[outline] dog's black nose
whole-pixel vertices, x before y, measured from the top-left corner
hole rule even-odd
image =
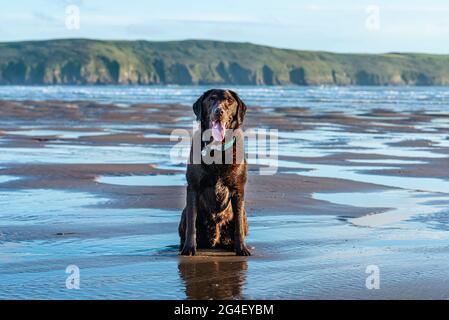
[[[217,108],[215,112],[216,116],[222,116],[224,113],[223,109],[221,108]]]

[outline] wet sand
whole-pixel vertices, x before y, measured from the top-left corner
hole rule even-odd
[[[361,113],[315,112],[308,108],[277,108],[249,107],[244,128],[277,129],[279,142],[278,170],[275,175],[259,175],[259,169],[267,166],[263,163],[251,163],[246,199],[250,230],[248,242],[254,252],[251,258],[236,257],[224,252],[209,251],[191,259],[177,256],[177,224],[185,201],[184,164],[171,162],[168,156],[176,141],[169,141],[173,129],[191,129],[193,119],[190,107],[179,105],[138,104],[127,107],[83,101],[0,101],[0,283],[0,298],[43,298],[220,299],[260,298],[265,299],[364,299],[415,298],[448,299],[449,272],[445,266],[449,259],[449,154],[449,114],[420,111],[400,112],[380,108]],[[65,288],[65,268],[72,263],[79,266],[81,273],[81,290],[70,290]],[[381,289],[367,290],[365,268],[370,265],[380,266]]]

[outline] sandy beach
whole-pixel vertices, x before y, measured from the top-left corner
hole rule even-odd
[[[178,257],[177,225],[185,200],[185,164],[172,164],[168,155],[175,142],[169,140],[173,129],[191,130],[193,118],[191,107],[179,104],[135,104],[126,107],[89,101],[14,101],[0,100],[0,298],[21,299],[25,298],[76,299],[88,298],[161,299],[414,299],[449,299],[449,270],[445,267],[449,262],[449,113],[419,110],[397,111],[383,107],[361,112],[317,111],[307,107],[249,107],[245,128],[277,129],[279,142],[278,169],[276,175],[259,175],[260,163],[250,163],[250,174],[246,194],[246,204],[250,228],[248,242],[253,251],[252,258],[235,257],[225,252],[202,252],[195,258]],[[66,267],[72,264],[79,266],[81,273],[81,289],[69,290],[65,287]],[[370,290],[365,287],[366,267],[378,265],[381,276],[380,289]]]

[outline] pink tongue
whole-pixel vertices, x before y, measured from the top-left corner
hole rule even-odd
[[[212,135],[215,141],[220,142],[224,139],[225,135],[225,128],[223,124],[219,122],[214,122],[216,121],[212,122]]]

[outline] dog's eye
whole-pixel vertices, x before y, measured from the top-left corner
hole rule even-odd
[[[231,104],[235,101],[231,98],[227,98],[226,101],[228,104]]]
[[[209,99],[209,100],[214,101],[215,101],[217,97],[215,96],[211,96]]]

